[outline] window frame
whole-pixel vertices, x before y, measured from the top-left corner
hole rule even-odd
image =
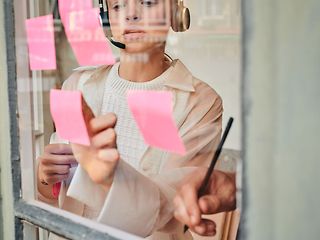
[[[27,201],[22,199],[21,176],[21,162],[19,146],[19,130],[17,118],[19,117],[17,111],[17,82],[15,36],[14,1],[10,0],[4,0],[3,3],[5,16],[6,46],[8,85],[8,91],[10,115],[10,147],[14,204],[15,228],[15,239],[24,239],[23,235],[24,223],[29,223],[36,226],[70,239],[141,239],[121,231],[92,221],[50,206],[37,201]],[[242,66],[242,87],[241,91],[242,101],[241,107],[242,115],[242,131],[243,129],[242,140],[244,146],[245,144],[246,121],[245,114],[249,108],[246,96],[246,84],[243,80],[246,76],[247,57],[246,52],[248,29],[250,25],[249,17],[245,17],[245,12],[250,12],[248,0],[241,1],[242,11]],[[244,172],[245,158],[245,149],[243,149],[242,166],[241,164],[242,175],[241,180],[242,184],[241,211],[241,219],[237,239],[246,239],[245,224],[244,219],[246,215],[246,181]]]

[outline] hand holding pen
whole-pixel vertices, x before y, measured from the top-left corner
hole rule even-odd
[[[234,210],[236,206],[235,193],[236,193],[235,180],[235,173],[226,173],[218,171],[213,171],[215,165],[221,152],[224,142],[231,127],[233,119],[231,118],[228,123],[226,130],[216,151],[209,168],[200,168],[185,178],[185,182],[177,193],[177,194],[174,200],[175,208],[175,217],[181,222],[187,225],[184,230],[185,231],[190,227],[192,231],[193,231],[200,235],[208,236],[212,236],[216,234],[216,226],[213,221],[206,219],[201,219],[201,214],[212,214],[221,212]]]

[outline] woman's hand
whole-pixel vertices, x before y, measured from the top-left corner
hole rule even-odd
[[[235,174],[231,173],[226,173],[218,171],[214,171],[210,179],[209,185],[204,196],[203,196],[198,199],[197,192],[201,185],[207,170],[206,168],[201,168],[186,177],[177,194],[174,200],[175,208],[175,212],[174,214],[177,219],[184,224],[188,225],[191,230],[199,235],[208,236],[212,236],[216,234],[216,226],[214,222],[208,219],[202,219],[201,214],[213,214],[226,211],[233,211],[236,207],[236,197]]]
[[[73,155],[71,147],[69,144],[50,144],[45,147],[44,153],[38,157],[38,189],[41,194],[48,198],[53,198],[52,193],[52,185],[56,183],[67,179],[70,171],[71,165],[77,163],[76,159]]]
[[[92,181],[103,186],[106,191],[111,185],[113,181],[114,172],[120,157],[118,151],[116,147],[116,134],[114,128],[116,121],[116,116],[112,113],[108,113],[108,114],[101,116],[93,118],[88,122],[88,127],[91,137],[91,146],[85,146],[73,143],[71,144],[75,157],[84,170],[87,172]]]

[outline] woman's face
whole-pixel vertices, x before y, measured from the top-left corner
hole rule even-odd
[[[126,52],[131,53],[142,53],[152,49],[165,42],[171,24],[170,17],[170,0],[107,0],[109,16],[113,38],[117,41],[126,44]]]

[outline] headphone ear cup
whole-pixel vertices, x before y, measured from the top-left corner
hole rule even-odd
[[[191,20],[190,13],[189,9],[185,7],[182,10],[180,17],[181,18],[180,23],[180,31],[183,32],[189,29]]]
[[[190,25],[190,13],[189,9],[183,6],[178,6],[178,7],[173,9],[171,22],[171,26],[174,32],[183,32],[189,29]]]

